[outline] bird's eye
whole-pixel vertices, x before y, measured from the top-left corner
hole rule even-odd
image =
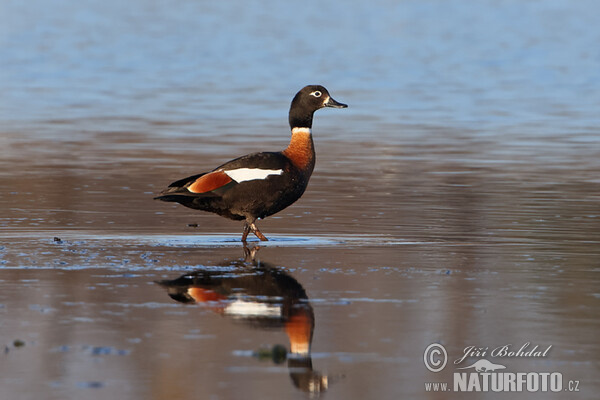
[[[318,98],[319,97],[321,97],[322,93],[319,91],[315,91],[309,94],[311,95]]]

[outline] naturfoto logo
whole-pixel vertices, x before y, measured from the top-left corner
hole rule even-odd
[[[491,361],[483,357],[499,359],[505,358],[510,363],[509,358],[543,358],[548,356],[552,346],[541,347],[528,342],[520,346],[515,346],[508,344],[492,348],[488,347],[467,346],[463,349],[462,356],[453,361],[456,369],[453,375],[453,384],[448,382],[425,382],[425,391],[456,392],[520,392],[524,391],[533,392],[558,392],[562,391],[579,392],[579,380],[570,380],[563,382],[563,375],[559,372],[515,371],[507,368],[504,362]],[[426,368],[433,373],[441,372],[446,366],[448,359],[448,353],[443,345],[434,342],[426,348],[423,358]],[[475,361],[461,363],[470,358],[480,358]]]

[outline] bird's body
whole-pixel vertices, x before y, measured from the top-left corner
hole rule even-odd
[[[164,201],[177,202],[189,208],[212,212],[227,218],[246,221],[242,238],[244,242],[249,232],[253,232],[260,240],[267,240],[255,225],[255,221],[277,213],[290,205],[300,198],[305,190],[315,165],[315,153],[311,130],[313,113],[318,109],[323,107],[346,108],[345,104],[339,103],[332,99],[324,87],[315,84],[304,88],[295,96],[291,106],[289,118],[292,136],[289,146],[284,151],[253,153],[234,159],[208,172],[191,176],[172,183],[156,198]]]

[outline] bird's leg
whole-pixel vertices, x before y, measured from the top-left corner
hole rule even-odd
[[[246,240],[249,233],[251,229],[249,224],[247,223],[249,222],[245,222],[244,225],[243,234],[241,240],[242,242],[246,243]]]
[[[268,241],[268,240],[259,230],[255,224],[256,223],[251,223],[250,226],[250,230],[262,241]]]

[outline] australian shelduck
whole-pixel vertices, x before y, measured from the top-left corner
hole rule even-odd
[[[293,98],[289,112],[289,122],[291,129],[291,142],[285,150],[277,152],[263,152],[248,154],[225,163],[211,171],[191,176],[171,183],[156,199],[169,202],[176,202],[190,208],[211,212],[235,220],[245,220],[242,238],[243,243],[251,231],[262,241],[268,240],[256,227],[256,220],[272,215],[288,207],[301,197],[305,190],[315,165],[315,154],[311,130],[314,111],[324,107],[347,108],[346,104],[339,103],[332,98],[325,87],[318,85],[309,85],[300,90]]]

